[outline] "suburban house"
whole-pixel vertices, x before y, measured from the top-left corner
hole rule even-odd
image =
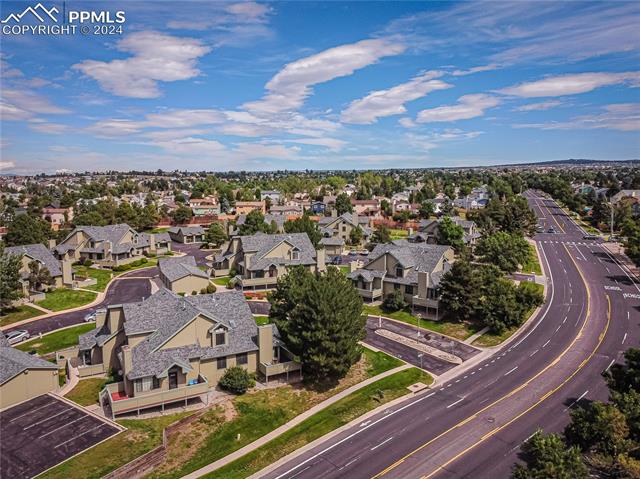
[[[327,207],[325,203],[322,201],[315,201],[311,203],[310,208],[311,212],[316,215],[324,215],[325,212]]]
[[[189,199],[189,206],[192,210],[195,216],[207,216],[220,214],[221,210],[217,198],[214,196],[209,196],[205,198],[193,199]]]
[[[172,227],[167,231],[171,240],[181,243],[200,243],[204,241],[205,229],[201,226],[178,226]]]
[[[17,404],[58,389],[59,385],[58,378],[58,368],[57,364],[46,361],[38,357],[11,347],[5,335],[0,330],[0,411]]]
[[[208,273],[198,268],[194,256],[178,256],[180,257],[162,258],[159,261],[159,279],[165,287],[175,293],[181,293],[190,294],[194,291],[199,292],[210,284]]]
[[[623,199],[628,198],[640,198],[640,189],[636,190],[626,189],[628,190],[621,190],[617,193],[612,196],[610,200],[612,204],[616,204]]]
[[[51,224],[51,228],[55,231],[57,231],[63,226],[73,220],[74,215],[73,212],[73,207],[65,208],[55,207],[52,205],[46,207],[42,208],[41,217],[45,220]]]
[[[285,216],[280,215],[264,214],[264,223],[271,226],[275,223],[276,227],[276,231],[280,233],[284,233],[284,224],[286,220]],[[237,216],[236,223],[236,228],[244,224],[246,220],[247,214],[242,214]],[[237,228],[234,230],[232,226],[230,229],[230,237],[238,234]]]
[[[319,228],[324,237],[331,238],[333,237],[342,239],[345,243],[349,243],[351,231],[359,226],[363,232],[363,241],[367,240],[373,232],[370,226],[370,217],[363,217],[350,213],[345,213],[340,216],[334,217],[335,216],[321,218],[319,222]]]
[[[356,215],[369,216],[374,216],[379,214],[380,210],[379,201],[374,199],[370,200],[357,200],[352,198],[350,201],[353,207],[353,211]]]
[[[159,255],[167,253],[171,251],[171,240],[170,236],[168,232],[163,232],[159,233],[151,234],[142,233],[142,235],[147,235],[150,243],[150,248],[151,252]]]
[[[276,204],[280,201],[281,197],[281,193],[279,191],[273,190],[269,190],[267,191],[261,191],[260,193],[260,197],[261,201],[265,201],[267,197],[271,200],[272,204]]]
[[[110,371],[117,371],[123,380],[107,385],[100,395],[101,403],[109,408],[112,416],[135,412],[152,407],[164,408],[165,404],[206,398],[209,389],[214,388],[227,369],[237,365],[266,378],[297,371],[300,375],[300,366],[282,344],[276,328],[272,325],[258,327],[242,293],[230,292],[182,297],[164,288],[141,302],[115,305],[97,311],[95,329],[79,337],[78,369],[81,376],[104,374]]]
[[[298,217],[302,216],[304,211],[302,207],[298,205],[277,205],[271,207],[269,211],[271,215],[287,216],[291,216]]]
[[[326,256],[339,256],[343,254],[345,250],[345,242],[342,238],[338,237],[323,237],[320,241],[320,245],[324,248]]]
[[[307,267],[312,272],[325,270],[325,253],[324,248],[316,251],[306,233],[276,234],[270,235],[260,233],[250,236],[237,236],[233,238],[224,252],[214,257],[213,266],[213,276],[217,277],[228,275],[235,272],[237,284],[243,290],[269,289],[276,286],[278,278],[286,274],[287,268],[291,266],[300,265]]]
[[[257,210],[264,214],[266,213],[266,207],[264,201],[236,201],[234,209],[237,215],[247,214],[252,211]]]
[[[438,229],[442,218],[438,219],[433,219],[421,220],[419,224],[419,231],[413,235],[409,236],[408,240],[413,243],[423,243],[436,244],[438,237]],[[451,220],[456,224],[462,227],[464,232],[463,237],[463,243],[470,245],[474,245],[480,236],[481,236],[477,229],[475,222],[470,220],[466,220],[460,217],[451,217]]]
[[[454,250],[449,246],[422,244],[415,244],[402,240],[398,240],[388,244],[378,244],[369,255],[367,263],[362,268],[349,273],[348,278],[352,280],[354,285],[365,301],[374,301],[383,299],[395,290],[401,290],[414,311],[420,312],[425,318],[438,319],[438,296],[437,289],[443,274],[449,270],[454,258]]]
[[[117,224],[105,226],[78,226],[53,250],[61,260],[67,255],[74,261],[88,259],[103,266],[116,266],[134,261],[141,258],[143,254],[151,252],[150,235],[136,232],[128,224]]]
[[[65,286],[72,286],[73,280],[73,273],[71,261],[67,259],[59,260],[42,244],[27,245],[8,247],[4,250],[5,254],[17,256],[21,257],[20,277],[24,296],[28,297],[30,293],[29,288],[30,263],[34,261],[48,270],[54,282],[51,286],[57,288]]]

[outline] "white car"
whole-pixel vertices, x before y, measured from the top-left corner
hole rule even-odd
[[[96,320],[96,311],[94,310],[92,310],[84,316],[84,321],[87,322],[91,322]]]
[[[16,344],[26,340],[30,338],[30,335],[28,331],[24,330],[15,330],[10,332],[6,335],[7,341],[8,339],[9,344]]]

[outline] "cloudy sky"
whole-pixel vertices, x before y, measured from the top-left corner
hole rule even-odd
[[[574,158],[625,159],[640,157],[640,3],[478,2],[343,3],[339,2],[216,3],[206,2],[66,2],[66,9],[126,11],[122,36],[2,36],[0,172],[29,173],[69,170],[141,169],[236,170],[377,168],[482,165]],[[1,19],[34,3],[0,2]],[[61,2],[42,2],[47,7],[62,7]]]

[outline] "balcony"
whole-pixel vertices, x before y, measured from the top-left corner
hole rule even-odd
[[[91,376],[104,374],[104,365],[101,363],[97,364],[89,365],[79,365],[77,369],[78,369],[78,377],[83,378]]]
[[[106,397],[109,403],[113,417],[119,414],[136,411],[148,408],[155,407],[196,397],[207,393],[209,389],[209,383],[203,376],[199,375],[197,384],[187,385],[172,389],[158,389],[140,393],[133,397],[127,396],[124,389],[124,383],[122,382],[107,384],[100,394],[101,398]]]
[[[371,301],[382,298],[383,294],[383,292],[382,288],[376,289],[356,288],[356,289],[358,293],[362,298],[367,299]]]
[[[290,372],[300,371],[301,375],[301,364],[296,361],[285,361],[283,362],[274,362],[269,364],[263,363],[259,363],[258,368],[259,372],[264,376],[267,384],[268,384],[269,377],[278,376],[276,375],[287,374],[287,380]]]
[[[247,288],[252,289],[266,289],[275,288],[277,284],[277,276],[272,277],[266,276],[265,277],[247,278],[238,277],[239,281],[238,283],[241,287],[243,289]]]

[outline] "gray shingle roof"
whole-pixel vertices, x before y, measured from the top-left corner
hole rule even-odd
[[[182,257],[160,258],[159,265],[160,274],[166,277],[170,281],[172,282],[191,275],[207,279],[210,278],[208,274],[197,267],[196,261],[193,256],[182,256]]]
[[[43,360],[38,357],[13,348],[2,344],[8,343],[3,333],[0,333],[0,385],[14,377],[18,374],[28,369],[48,369],[57,370],[57,365],[53,363]]]
[[[134,379],[162,373],[174,363],[188,364],[190,359],[208,359],[257,350],[257,327],[242,292],[231,292],[185,297],[181,297],[163,288],[143,302],[124,305],[125,319],[125,331],[127,335],[139,332],[151,332],[146,338],[132,349],[133,368],[128,375],[129,379]],[[200,314],[227,328],[229,341],[226,345],[216,346],[195,344],[169,349],[157,349],[187,324]]]
[[[449,250],[451,246],[437,245],[433,245],[421,243],[416,244],[397,241],[390,244],[378,244],[370,254],[368,264],[370,264],[385,254],[389,253],[405,268],[413,268],[417,271],[427,272],[431,273],[447,250]]]
[[[306,233],[277,234],[269,235],[261,233],[255,235],[239,237],[241,242],[241,247],[244,252],[255,252],[251,259],[251,264],[244,266],[249,270],[262,270],[269,267],[272,264],[279,265],[313,264],[316,260],[316,251]],[[284,242],[287,242],[300,251],[299,260],[273,257],[266,257],[266,255],[278,245]]]
[[[204,227],[200,226],[180,226],[178,227],[173,227],[168,230],[169,233],[179,234],[181,230],[183,235],[200,235],[205,233]]]
[[[320,244],[326,246],[344,246],[345,242],[341,238],[337,237],[333,237],[325,238],[327,237],[320,239]]]
[[[77,231],[83,231],[92,240],[97,243],[104,242],[111,242],[111,252],[114,254],[124,253],[136,248],[145,247],[149,245],[149,239],[147,234],[139,234],[128,225],[123,223],[121,224],[102,226],[77,226],[60,245],[56,246],[54,250],[59,253],[65,253],[71,249],[75,249],[76,245],[65,244],[66,239],[70,237]],[[129,231],[133,231],[134,234],[138,235],[138,243],[128,242],[120,242]],[[90,253],[102,252],[104,250],[100,245],[93,248],[84,245],[80,251]]]
[[[374,278],[382,278],[386,275],[384,271],[371,270],[363,269],[358,269],[348,274],[347,277],[352,280],[356,280],[361,276],[364,281],[369,282],[373,281]]]
[[[29,244],[31,245],[14,246],[5,248],[5,254],[20,256],[26,255],[42,263],[49,271],[52,277],[61,276],[62,272],[60,263],[48,249],[43,244]]]
[[[269,225],[273,222],[275,222],[279,229],[283,229],[286,218],[282,215],[278,215],[266,214],[264,217],[264,222]],[[242,214],[237,217],[236,221],[236,225],[239,226],[243,225],[246,221],[246,214]]]

